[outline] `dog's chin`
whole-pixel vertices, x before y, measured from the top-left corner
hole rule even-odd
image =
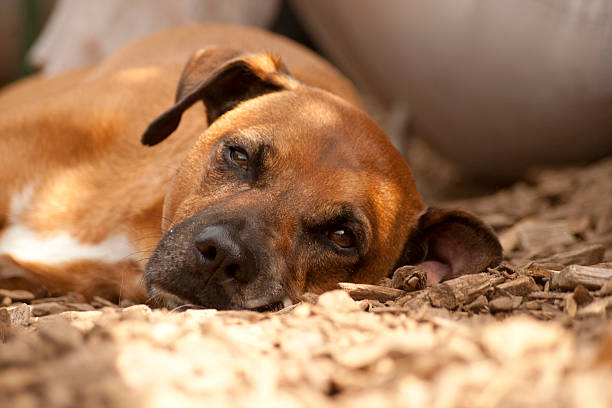
[[[229,304],[225,307],[212,307],[190,301],[167,291],[158,285],[152,284],[149,288],[149,292],[153,305],[159,307],[164,307],[172,311],[184,311],[190,309],[203,309],[216,308],[222,310],[250,310],[260,312],[271,312],[278,311],[286,307],[293,305],[293,301],[286,295],[266,296],[246,300],[237,304]]]

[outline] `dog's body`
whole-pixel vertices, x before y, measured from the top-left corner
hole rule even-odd
[[[422,262],[436,280],[447,275],[473,272],[499,260],[501,248],[488,229],[462,212],[426,212],[406,165],[373,122],[359,108],[359,99],[351,84],[326,62],[291,41],[259,30],[214,24],[206,27],[188,27],[152,36],[127,48],[100,65],[52,79],[32,78],[5,90],[0,99],[0,276],[6,280],[37,280],[50,288],[111,296],[119,294],[142,300],[145,289],[140,276],[156,244],[158,248],[148,264],[146,284],[151,296],[169,305],[189,303],[222,308],[257,308],[288,298],[295,300],[302,292],[332,289],[338,281],[374,282],[405,262]],[[151,124],[143,136],[142,145],[140,138],[149,123],[172,104],[178,79],[177,104]],[[439,241],[454,243],[434,249],[422,250]],[[457,239],[449,237],[468,228],[468,234]]]

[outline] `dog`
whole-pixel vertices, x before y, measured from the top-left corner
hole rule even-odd
[[[354,86],[326,61],[292,41],[258,29],[219,24],[178,28],[146,38],[122,50],[99,65],[52,78],[33,77],[6,88],[0,97],[0,276],[6,284],[36,283],[56,291],[78,291],[88,296],[125,297],[173,308],[185,305],[222,309],[272,310],[300,298],[304,292],[318,293],[335,288],[338,282],[375,283],[404,264],[420,265],[430,284],[459,275],[478,272],[501,261],[502,249],[490,227],[464,211],[428,208],[417,192],[409,167],[371,118],[365,114]]]

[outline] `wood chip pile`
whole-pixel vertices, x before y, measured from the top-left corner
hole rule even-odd
[[[612,159],[588,167],[541,172],[529,184],[523,183],[488,197],[452,203],[480,215],[497,230],[506,252],[506,261],[496,268],[426,287],[420,269],[406,266],[377,285],[339,284],[339,289],[319,296],[306,294],[301,303],[274,313],[239,311],[190,310],[179,314],[124,302],[119,306],[99,297],[89,302],[76,294],[47,298],[24,291],[0,290],[0,405],[9,407],[166,407],[170,406],[275,407],[342,407],[346,406],[389,407],[612,407]]]

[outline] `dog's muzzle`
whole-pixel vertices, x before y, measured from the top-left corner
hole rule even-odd
[[[226,309],[277,310],[290,303],[283,278],[284,274],[275,267],[280,262],[270,262],[273,258],[262,234],[248,225],[245,221],[220,222],[209,225],[196,216],[175,226],[165,234],[145,268],[145,280],[148,292],[154,303],[171,308],[183,308],[184,306]]]

